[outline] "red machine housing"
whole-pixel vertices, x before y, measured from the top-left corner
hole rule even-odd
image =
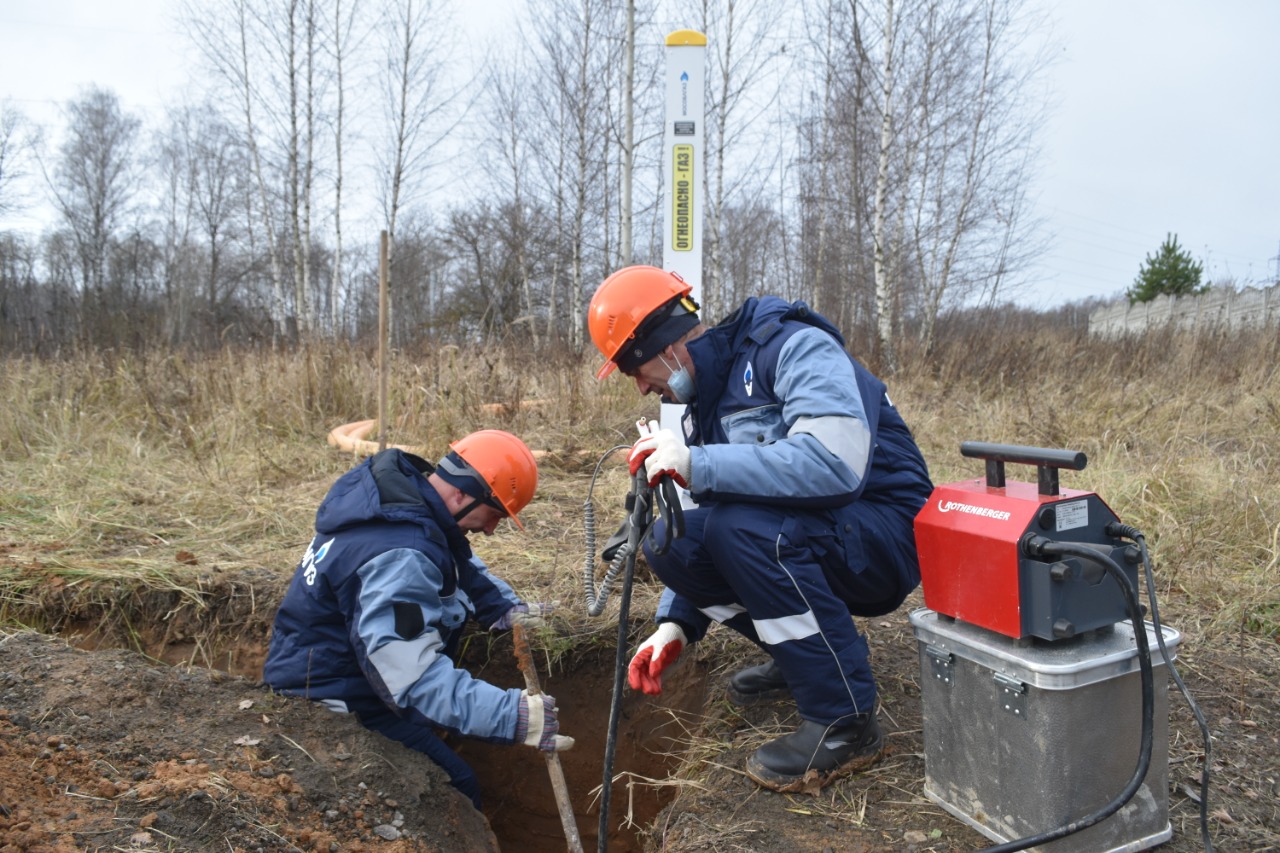
[[[1107,529],[1117,518],[1095,493],[1058,488],[1057,467],[1084,468],[1083,453],[968,442],[962,445],[962,455],[987,459],[987,477],[937,486],[914,522],[925,604],[932,611],[1017,639],[1033,636],[1051,640],[1067,638],[1126,619],[1123,595],[1116,582],[1098,567],[1074,558],[1049,562],[1026,556],[1020,543],[1029,535],[1084,544],[1124,561],[1124,544]],[[1038,465],[1039,483],[1005,481],[1003,465],[1008,460]]]

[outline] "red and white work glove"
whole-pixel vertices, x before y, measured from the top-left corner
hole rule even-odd
[[[691,451],[674,432],[668,429],[664,429],[639,439],[633,446],[628,459],[630,472],[634,477],[643,463],[650,486],[656,486],[663,475],[669,476],[681,487],[688,488],[691,469]]]
[[[640,646],[629,665],[629,684],[632,689],[640,690],[649,695],[659,695],[662,689],[661,675],[668,666],[675,662],[688,642],[686,636],[680,626],[674,622],[662,622],[651,636]]]
[[[571,737],[560,735],[554,697],[544,694],[529,694],[527,690],[521,690],[514,741],[548,752],[560,752],[570,750],[576,741]]]

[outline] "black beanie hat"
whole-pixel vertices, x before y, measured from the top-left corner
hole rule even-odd
[[[678,340],[699,323],[695,303],[685,297],[675,297],[656,310],[638,327],[634,338],[626,343],[613,359],[623,373],[630,373],[659,354],[668,346]]]

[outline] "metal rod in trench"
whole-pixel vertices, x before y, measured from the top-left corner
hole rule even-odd
[[[557,752],[550,751],[544,753],[553,790],[562,825],[565,833],[568,850],[572,853],[583,853],[583,849],[562,767]],[[527,692],[532,696],[542,693],[523,626],[516,624],[512,629],[514,649],[518,664],[525,678]]]

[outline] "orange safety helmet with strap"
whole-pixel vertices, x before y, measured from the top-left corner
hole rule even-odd
[[[456,471],[446,456],[440,465],[452,474],[470,476],[484,493],[480,498],[496,501],[521,530],[525,528],[516,515],[532,500],[538,480],[537,463],[531,451],[523,441],[511,433],[500,430],[489,429],[475,432],[450,444],[450,448],[462,459],[471,471]]]
[[[607,361],[597,373],[597,379],[603,379],[619,366],[626,372],[649,360],[697,324],[697,305],[690,296],[693,288],[676,274],[653,266],[636,265],[620,269],[605,279],[593,296],[588,309],[588,326],[593,342]]]

